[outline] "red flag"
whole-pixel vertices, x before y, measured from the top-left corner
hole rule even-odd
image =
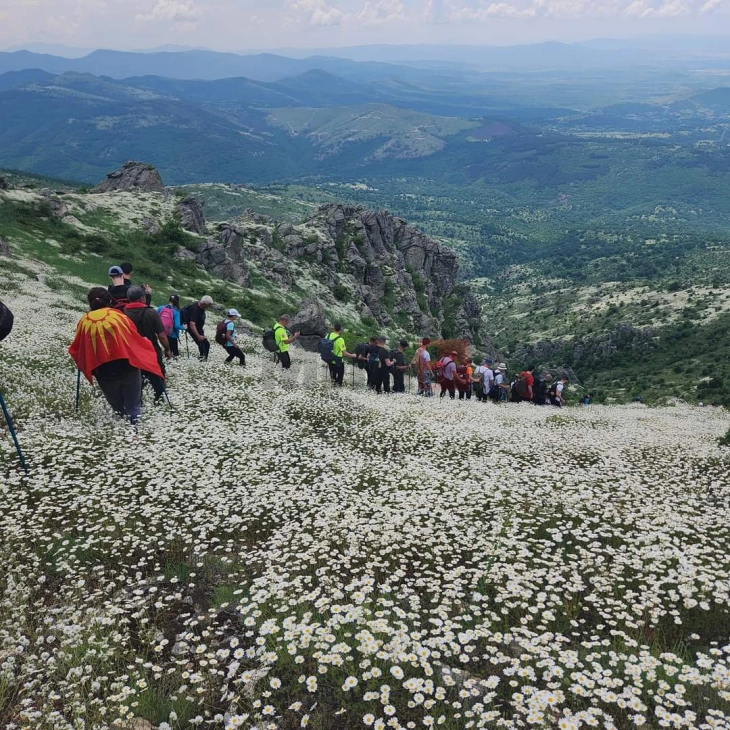
[[[131,365],[144,371],[164,377],[161,371],[155,349],[149,341],[138,333],[133,323],[126,315],[112,308],[101,308],[87,313],[78,322],[75,339],[69,348],[69,353],[76,363],[77,367],[91,383],[93,370],[103,364],[117,360],[128,360]]]

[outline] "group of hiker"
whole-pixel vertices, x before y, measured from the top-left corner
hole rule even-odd
[[[207,361],[210,354],[210,342],[205,332],[207,312],[214,300],[207,295],[182,308],[178,294],[171,294],[166,305],[151,307],[152,289],[146,284],[136,285],[132,282],[133,268],[129,262],[108,267],[109,286],[92,288],[87,295],[89,310],[79,321],[69,352],[79,371],[91,382],[95,380],[114,411],[136,425],[141,413],[143,387],[147,382],[153,391],[155,405],[167,398],[165,382],[167,361],[180,356],[180,340],[184,335],[189,355],[189,340],[197,347],[199,360]],[[377,394],[406,393],[406,374],[416,373],[418,396],[429,397],[435,395],[435,385],[440,396],[479,401],[529,401],[539,405],[562,405],[565,377],[552,384],[550,374],[541,374],[532,367],[508,382],[505,365],[486,358],[476,367],[469,357],[453,350],[433,361],[429,350],[432,340],[423,337],[410,361],[405,356],[410,344],[403,339],[392,349],[385,335],[374,336],[366,343],[358,344],[354,352],[347,352],[342,323],[335,323],[331,332],[320,339],[319,351],[334,386],[343,386],[346,360],[366,373],[367,387]],[[299,340],[301,332],[289,332],[291,317],[283,314],[263,335],[263,347],[275,355],[275,363],[286,370],[291,368],[290,346]],[[247,357],[236,341],[236,323],[241,314],[235,309],[228,309],[223,320],[217,324],[214,339],[225,351],[227,364],[236,360],[245,368]]]

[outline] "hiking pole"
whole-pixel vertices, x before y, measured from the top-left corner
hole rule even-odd
[[[354,361],[350,364],[352,364],[352,386],[354,390],[355,382],[355,365]]]
[[[188,359],[190,358],[189,347],[189,339],[187,329],[185,331],[186,353],[187,360]]]
[[[76,397],[75,402],[75,411],[78,413],[80,405],[80,395],[81,375],[81,371],[77,369]]]
[[[171,412],[175,410],[174,409],[170,400],[167,390],[165,389],[163,393],[168,404]]]
[[[0,405],[9,429],[18,455],[21,465],[24,470],[26,475],[28,475],[29,471],[22,452],[12,420],[3,397],[2,392],[0,392]]]

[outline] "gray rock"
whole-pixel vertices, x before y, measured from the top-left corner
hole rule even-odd
[[[249,285],[249,272],[240,252],[234,248],[230,249],[213,239],[206,239],[195,258],[197,264],[219,278],[237,283],[244,287]]]
[[[68,209],[65,203],[61,199],[48,195],[50,196],[45,196],[45,200],[49,206],[52,214],[54,217],[63,220],[68,214]]]
[[[149,217],[144,217],[141,222],[141,226],[143,231],[149,235],[155,235],[161,231],[161,227],[158,221],[153,218]]]
[[[121,169],[108,174],[105,180],[92,189],[91,193],[104,193],[117,190],[139,190],[145,192],[164,192],[164,186],[158,171],[154,166],[141,162],[129,161],[124,164]]]
[[[0,237],[0,255],[9,255],[10,253],[10,247],[6,240],[4,238]]]
[[[299,342],[304,349],[312,352],[316,352],[320,337],[326,336],[327,325],[325,313],[321,301],[315,298],[310,298],[303,301],[298,312],[292,319],[289,329],[293,332],[300,332],[301,336]]]
[[[8,190],[12,189],[10,184],[5,177],[0,176],[0,190]]]
[[[176,212],[179,217],[183,229],[200,235],[204,235],[206,231],[206,224],[203,209],[206,202],[192,196],[187,196],[176,205]]]

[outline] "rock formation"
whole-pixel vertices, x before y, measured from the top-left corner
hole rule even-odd
[[[164,186],[158,171],[154,166],[140,162],[130,161],[123,165],[121,169],[108,174],[106,179],[90,191],[96,193],[104,193],[117,190],[139,190],[145,192],[164,192]]]
[[[375,212],[364,208],[338,204],[324,206],[302,225],[274,222],[264,217],[249,215],[219,226],[217,238],[206,242],[197,257],[197,262],[216,275],[242,282],[242,271],[255,267],[262,276],[285,292],[300,284],[303,270],[324,290],[318,297],[325,306],[351,306],[361,318],[372,318],[374,327],[395,328],[436,338],[457,337],[488,345],[481,329],[481,306],[467,285],[458,283],[458,264],[455,254],[413,226],[387,212]],[[224,270],[232,264],[237,266],[234,276],[224,276]]]
[[[304,349],[314,352],[318,350],[319,340],[327,334],[327,323],[324,308],[320,300],[316,298],[309,298],[302,302],[296,315],[292,318],[289,329],[293,332],[301,332],[299,342]]]
[[[203,209],[205,202],[198,199],[192,196],[187,196],[180,201],[176,207],[176,211],[183,229],[200,235],[204,235],[206,231],[206,224]]]
[[[1,237],[0,238],[0,255],[9,255],[10,253],[10,247],[6,240]]]
[[[10,184],[5,177],[0,176],[0,190],[8,190],[12,189]]]

